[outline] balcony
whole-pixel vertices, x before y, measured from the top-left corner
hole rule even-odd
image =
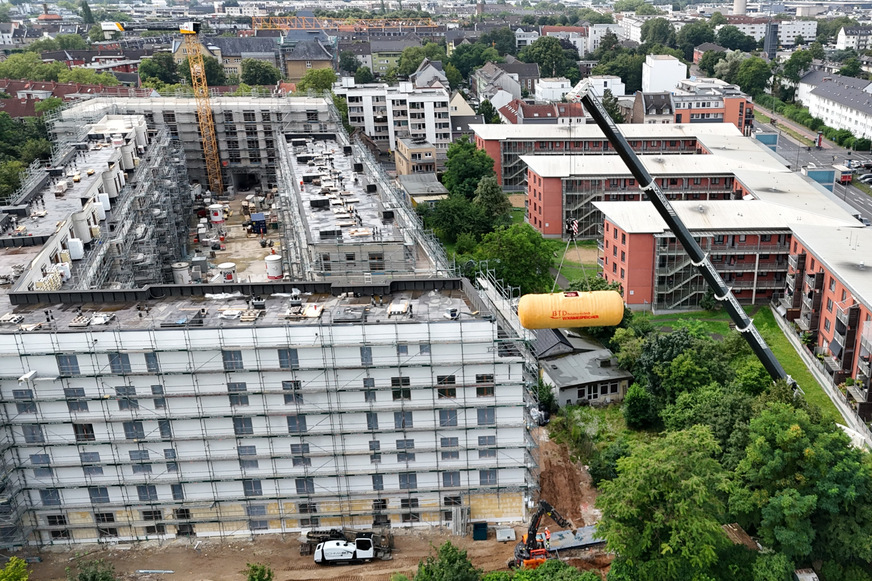
[[[788,287],[792,290],[796,289],[795,288],[795,275],[791,274],[788,274],[786,278],[786,283]]]
[[[836,319],[840,322],[847,328],[848,324],[849,310],[843,310],[839,304],[836,304]]]
[[[810,322],[808,317],[804,316],[800,316],[794,321],[798,328],[803,331],[806,332],[810,331]]]
[[[799,256],[794,254],[790,254],[788,257],[788,266],[793,269],[796,270],[798,266],[799,260]]]
[[[813,310],[813,305],[814,297],[813,293],[804,293],[802,299],[802,303],[803,307],[808,309],[809,311]]]
[[[838,330],[834,329],[833,336],[833,340],[841,345],[845,345],[846,343],[846,336],[844,333],[840,333]]]

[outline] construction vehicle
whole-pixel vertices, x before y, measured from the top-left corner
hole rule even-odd
[[[539,528],[545,516],[549,516],[553,521],[562,527],[571,529],[575,535],[576,529],[571,521],[565,518],[556,511],[551,504],[544,500],[540,500],[536,511],[531,518],[527,532],[515,547],[514,556],[507,564],[510,569],[522,567],[526,569],[536,569],[548,559],[554,556],[550,550],[550,534],[547,530],[543,533],[539,533]]]
[[[189,64],[193,91],[196,100],[198,121],[206,165],[207,181],[213,197],[222,195],[224,190],[220,161],[208,85],[207,85],[204,61],[199,35],[201,28],[200,22],[186,22],[179,24],[163,22],[131,22],[122,24],[117,22],[103,22],[100,27],[105,34],[134,30],[157,31],[175,31],[181,33],[185,41],[185,46]]]
[[[387,535],[370,532],[358,532],[339,529],[333,529],[325,531],[308,531],[305,544],[301,545],[301,553],[305,554],[303,547],[314,543],[314,562],[321,565],[355,564],[373,561],[375,559],[388,560],[392,558],[393,539],[391,535]]]

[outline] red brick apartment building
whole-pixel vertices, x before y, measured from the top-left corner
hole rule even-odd
[[[872,228],[843,228],[803,224],[792,226],[793,235],[788,263],[789,269],[783,294],[774,304],[775,310],[788,321],[793,321],[797,335],[810,334],[815,353],[822,357],[821,365],[837,385],[851,378],[854,384],[848,386],[848,400],[863,421],[872,421],[872,394],[870,390],[872,346],[872,270],[869,266],[872,246]]]
[[[840,218],[823,216],[816,213],[764,200],[675,201],[672,206],[742,304],[766,302],[782,291],[787,283],[792,223],[817,224],[829,227],[854,227],[859,223],[847,214]],[[600,242],[602,274],[605,279],[623,285],[625,302],[632,308],[664,311],[697,308],[709,288],[690,261],[685,251],[651,203],[646,201],[631,204],[619,202],[598,202],[594,204],[604,217],[602,238]]]

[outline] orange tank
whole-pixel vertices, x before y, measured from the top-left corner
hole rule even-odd
[[[624,304],[622,296],[616,291],[599,291],[585,292],[570,291],[561,293],[543,294],[531,294],[522,296],[518,305],[518,314],[522,326],[528,329],[538,329],[584,327],[615,326],[621,322],[624,312]]]

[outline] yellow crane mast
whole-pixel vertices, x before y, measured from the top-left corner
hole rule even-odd
[[[187,22],[176,26],[165,22],[148,22],[123,24],[115,22],[105,22],[100,25],[104,33],[124,32],[126,30],[176,30],[183,35],[190,71],[193,90],[196,101],[198,122],[206,166],[208,186],[214,196],[220,196],[224,191],[222,175],[209,91],[207,83],[201,44],[199,40],[199,34],[201,26],[199,22]]]

